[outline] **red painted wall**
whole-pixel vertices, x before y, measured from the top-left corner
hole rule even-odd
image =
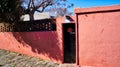
[[[77,59],[77,64],[83,66],[102,67],[119,67],[120,65],[120,52],[119,54],[120,48],[119,49],[120,45],[120,22],[119,24],[120,18],[120,5],[116,6],[99,7],[89,8],[79,8],[75,9],[76,16],[72,17],[77,23],[76,22],[76,26],[78,25],[78,27],[76,27],[76,31],[78,30],[77,35],[77,42],[76,47],[77,49],[76,51],[77,53],[78,51],[76,61]],[[0,49],[4,49],[13,51],[18,52],[32,56],[40,57],[40,58],[53,61],[55,62],[62,63],[64,55],[63,54],[63,46],[64,48],[62,33],[62,23],[66,22],[64,17],[61,18],[58,18],[56,19],[57,29],[56,31],[42,32],[1,32],[0,35]]]
[[[0,35],[0,49],[4,49],[9,50],[16,52],[17,52],[25,54],[32,56],[35,56],[43,59],[50,60],[55,62],[62,63],[63,59],[62,50],[62,35],[60,23],[57,24],[57,29],[56,31],[40,32],[1,32]]]
[[[63,43],[62,38],[63,40],[62,33],[62,23],[66,22],[65,21],[65,17],[60,17],[62,18],[57,18],[56,21],[57,29],[56,31],[40,32],[0,32],[0,49],[10,50],[16,52],[22,53],[23,54],[27,54],[27,55],[39,57],[39,58],[48,60],[60,63],[64,62],[63,61]]]
[[[53,32],[9,32],[9,33],[7,32],[3,33],[2,31],[0,34],[0,47],[1,49],[5,49],[13,51],[18,52],[25,54],[32,55],[30,56],[35,56],[39,57],[43,59],[55,61],[60,62],[62,61],[62,51],[61,44],[59,40],[59,38],[57,32],[51,31]]]
[[[76,14],[78,18],[78,32],[79,36],[78,38],[79,42],[78,46],[79,44],[79,65],[84,66],[101,67],[120,67],[120,5],[116,6],[101,7],[91,8],[77,8],[75,11]]]

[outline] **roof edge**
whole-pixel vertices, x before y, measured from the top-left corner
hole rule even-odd
[[[119,10],[120,12],[120,5],[114,5],[110,6],[103,6],[97,7],[85,8],[75,8],[75,11],[74,9],[75,14],[81,14],[88,13],[92,13],[96,12],[97,13],[98,12],[111,11]]]

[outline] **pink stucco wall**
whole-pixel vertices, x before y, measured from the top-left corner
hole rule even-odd
[[[79,56],[79,65],[83,66],[100,67],[120,67],[120,5],[118,5],[116,6],[99,7],[91,8],[77,8],[75,11],[76,14],[78,18],[78,30],[79,38],[78,36],[79,44]]]
[[[42,59],[50,60],[56,62],[62,63],[63,59],[62,42],[62,33],[60,23],[57,24],[57,29],[56,31],[40,32],[0,32],[0,49],[4,49],[9,50],[16,52],[22,53],[25,54],[32,56],[34,56],[38,57]]]
[[[0,49],[3,49],[12,51],[17,52],[28,55],[33,56],[39,57],[39,58],[52,61],[60,63],[63,63],[63,57],[64,59],[63,52],[64,52],[63,49],[63,44],[62,29],[62,23],[66,22],[65,21],[65,17],[59,17],[61,18],[57,18],[56,21],[57,30],[55,31],[35,32],[0,32]],[[73,18],[75,18],[74,16]]]
[[[120,18],[120,5],[116,5],[118,6],[97,7],[91,8],[79,8],[75,9],[76,16],[72,17],[76,23],[76,61],[77,61],[76,63],[81,66],[100,67],[119,67],[120,65],[120,52],[119,54],[120,48],[120,22],[119,24]],[[66,22],[65,21],[65,17],[61,17],[63,18],[58,18],[56,19],[57,29],[56,31],[42,32],[0,32],[0,49],[4,49],[13,51],[18,52],[32,56],[35,56],[44,59],[54,61],[54,62],[63,63],[64,53],[63,53],[64,51],[63,46],[64,48],[63,40],[62,27],[62,23]]]
[[[18,52],[32,56],[34,56],[39,57],[43,59],[50,60],[58,62],[60,62],[61,64],[62,60],[62,50],[61,45],[58,34],[56,34],[58,33],[53,31],[51,32],[1,32],[0,35],[0,47],[1,49],[5,49],[13,51]]]

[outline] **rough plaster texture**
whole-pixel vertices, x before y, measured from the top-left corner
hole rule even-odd
[[[65,19],[65,17],[60,17],[62,18],[57,18],[56,20],[57,30],[55,31],[35,32],[0,32],[0,49],[4,49],[9,50],[16,52],[22,53],[23,54],[27,54],[27,55],[39,57],[39,58],[52,61],[60,63],[61,63],[65,62],[62,60],[64,60],[63,57],[63,39],[62,35],[63,37],[62,32],[62,23],[64,23]]]
[[[75,24],[77,25],[78,23],[78,28],[76,26],[76,30],[78,29],[78,31],[76,34],[80,35],[78,36],[76,36],[78,41],[76,45],[76,48],[80,50],[77,51],[76,49],[77,54],[79,54],[77,58],[76,58],[78,63],[79,60],[79,66],[96,67],[119,67],[120,65],[120,52],[119,54],[120,48],[120,22],[119,24],[120,18],[120,6],[118,5],[116,6],[101,7],[89,8],[79,8],[75,9],[75,12],[77,17],[72,17],[75,21],[79,21]],[[63,18],[58,18],[56,19],[57,29],[56,31],[44,32],[1,32],[0,35],[0,49],[4,49],[22,53],[25,54],[38,57],[49,60],[61,63],[63,63],[64,53],[63,53],[64,51],[63,46],[64,48],[62,33],[62,22],[63,24],[65,20],[64,16]]]
[[[119,10],[115,11],[117,10],[115,9],[120,9],[120,6],[113,6],[111,7],[99,7],[102,9],[96,8],[98,7],[94,8],[89,8],[88,11],[85,7],[85,9],[81,8],[83,9],[76,9],[76,12],[78,16],[78,26],[79,34],[78,32],[79,36],[78,38],[79,40],[79,63],[81,66],[85,66],[102,67],[119,67],[120,65],[120,34],[119,35],[120,31],[120,12]],[[108,10],[106,9],[114,10],[112,11],[104,12],[104,11]],[[100,11],[98,12],[100,13],[95,13],[94,12],[95,11]],[[103,11],[103,12],[99,12],[101,11]],[[81,13],[82,11],[82,15]],[[92,14],[91,12],[92,12],[93,12]]]
[[[0,35],[0,47],[1,49],[5,49],[13,51],[18,52],[29,55],[39,57],[43,59],[55,61],[60,62],[62,61],[62,54],[61,56],[62,52],[61,45],[58,38],[57,32],[13,32],[15,33],[9,32],[1,32]]]
[[[63,22],[61,22],[57,24],[57,29],[56,31],[40,32],[0,32],[0,48],[3,49],[10,50],[15,52],[19,52],[25,54],[38,57],[42,59],[50,60],[55,62],[62,63],[63,59],[62,42],[62,36],[61,25],[59,25]]]

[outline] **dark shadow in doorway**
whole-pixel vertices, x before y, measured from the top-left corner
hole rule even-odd
[[[63,30],[64,44],[64,62],[67,63],[75,63],[76,61],[76,47],[75,44],[76,46],[76,41],[75,36],[76,38],[75,33],[75,23],[64,23],[63,26]]]

